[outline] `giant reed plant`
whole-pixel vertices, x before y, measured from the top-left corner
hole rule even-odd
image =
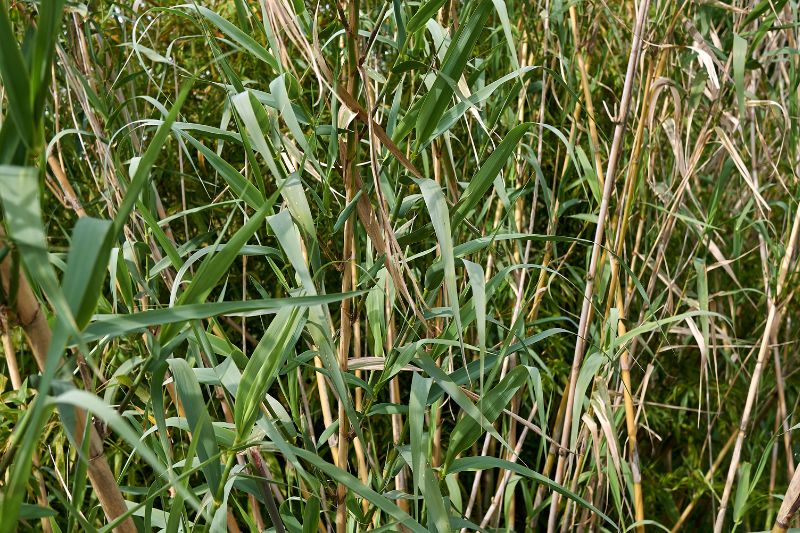
[[[448,0],[398,1],[212,0],[200,3],[0,0],[0,334],[0,530],[353,532],[369,530],[456,531],[786,530],[795,524],[800,480],[795,468],[797,279],[798,199],[798,3],[791,0],[740,1]]]

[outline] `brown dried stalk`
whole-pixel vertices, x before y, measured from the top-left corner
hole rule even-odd
[[[632,90],[642,43],[643,32],[649,8],[650,0],[642,0],[639,6],[638,15],[632,38],[632,42],[618,115],[609,159],[592,250],[581,312],[577,337],[567,394],[568,396],[564,421],[561,433],[561,447],[569,447],[572,410],[575,399],[575,390],[584,352],[595,279],[602,244],[604,236],[605,224],[615,179],[616,169],[626,128],[626,121],[630,105]],[[560,494],[553,492],[548,523],[548,532],[555,532]],[[559,455],[554,482],[561,483],[564,477],[565,455]]]
[[[24,332],[28,343],[40,370],[44,370],[47,353],[51,339],[51,331],[44,312],[41,308],[24,274],[14,269],[10,253],[0,264],[0,277],[4,293],[8,296],[14,287],[17,293],[9,297],[9,301],[14,302],[14,313]],[[105,458],[102,440],[93,424],[89,424],[89,448],[88,477],[109,523],[128,512],[127,506],[114,476]],[[113,529],[118,533],[136,533],[136,526],[129,516]],[[86,413],[82,409],[75,408],[78,427],[85,425]],[[80,441],[84,432],[76,430],[76,436]],[[0,227],[0,239],[5,237],[4,231]]]
[[[751,413],[754,404],[767,356],[770,351],[770,341],[776,333],[778,309],[783,292],[784,282],[793,258],[795,246],[800,228],[800,209],[798,207],[787,242],[785,254],[781,263],[774,297],[768,299],[768,313],[759,349],[756,365],[752,375],[735,445],[729,467],[725,485],[720,502],[720,506],[715,523],[714,532],[721,533],[733,485],[738,468],[745,436]],[[781,509],[791,515],[796,511],[796,507],[790,507],[786,510],[782,504]],[[798,476],[794,475],[792,480],[793,484]],[[790,484],[789,490],[797,488]],[[784,503],[790,499],[787,492],[787,498]],[[784,515],[779,514],[779,519]]]

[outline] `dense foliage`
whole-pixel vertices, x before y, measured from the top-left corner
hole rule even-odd
[[[351,532],[360,531],[764,530],[789,528],[800,496],[793,437],[797,391],[797,238],[800,231],[798,1],[792,0],[625,1],[583,0],[211,0],[178,5],[149,1],[0,0],[0,327],[0,532],[19,530]]]

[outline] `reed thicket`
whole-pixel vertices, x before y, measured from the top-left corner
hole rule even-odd
[[[0,331],[0,533],[17,530],[354,532],[359,531],[520,531],[787,530],[800,500],[800,475],[796,475],[798,278],[800,95],[799,6],[796,0],[569,0],[212,0],[182,4],[147,1],[0,0]]]

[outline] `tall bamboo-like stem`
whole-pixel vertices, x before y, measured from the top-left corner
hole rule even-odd
[[[618,221],[619,227],[615,240],[615,253],[609,256],[611,271],[611,276],[605,316],[609,316],[612,301],[621,314],[617,326],[619,336],[626,334],[626,328],[622,320],[625,315],[625,306],[619,281],[619,258],[622,252],[633,202],[634,185],[638,171],[639,159],[644,133],[645,117],[648,110],[648,97],[650,84],[653,77],[653,69],[648,72],[643,92],[645,96],[635,137],[630,166],[628,170],[625,187],[624,202]],[[640,463],[638,449],[635,413],[633,406],[631,373],[632,356],[626,347],[620,356],[620,374],[622,383],[629,454],[633,480],[634,504],[634,515],[637,522],[644,521],[644,504]],[[640,524],[637,528],[637,533],[643,533],[644,526]],[[658,66],[663,66],[663,60]]]
[[[768,299],[768,313],[759,349],[756,365],[752,375],[741,420],[728,471],[726,481],[720,502],[720,506],[714,526],[714,533],[720,533],[723,529],[724,521],[733,485],[738,468],[747,427],[750,421],[750,415],[754,404],[767,356],[770,351],[770,341],[776,333],[778,310],[780,299],[783,295],[783,287],[794,253],[795,246],[800,228],[800,206],[796,211],[792,227],[786,245],[785,254],[781,263],[775,290],[773,297]],[[792,511],[791,507],[787,510],[782,505],[781,509],[785,511]],[[784,516],[779,513],[778,519]],[[780,523],[788,523],[787,520]],[[797,477],[795,474],[792,481]]]
[[[531,312],[534,322],[541,302],[541,297],[546,279],[546,268],[550,261],[551,249],[551,243],[547,242],[543,262],[543,267],[540,271]],[[522,274],[518,279],[515,303],[512,313],[512,325],[516,322],[520,315],[521,310],[527,269],[521,269]],[[482,471],[478,470],[475,475],[465,515],[469,517],[475,503],[479,486],[482,476]],[[514,366],[517,358],[507,358],[501,369],[501,379],[505,376],[508,370]],[[496,492],[496,498],[502,499],[507,483],[502,481],[505,477],[499,481]],[[531,250],[531,242],[529,241],[526,246],[521,263],[527,264]],[[490,441],[490,435],[485,435],[481,454],[485,456],[488,452]],[[529,217],[528,232],[532,234],[535,214],[533,209]],[[549,228],[548,234],[554,234],[555,214]],[[515,415],[519,404],[512,401],[512,411]],[[515,462],[517,458],[516,453],[509,453],[509,460]],[[533,416],[539,406],[534,405],[529,416]],[[514,429],[517,420],[513,417],[510,426]],[[511,438],[509,444],[513,443],[516,447],[516,439]],[[466,529],[462,528],[461,533],[465,533]],[[553,200],[554,204],[557,208],[557,203]]]
[[[499,508],[503,501],[504,491],[510,480],[512,470],[505,470],[503,476],[499,482],[499,487],[491,501],[491,503],[480,525],[481,528],[485,528],[488,524],[493,515]],[[526,439],[530,426],[524,425],[514,449],[509,458],[510,462],[515,462],[519,459],[519,455]],[[533,407],[526,421],[531,422],[536,412],[536,406]]]
[[[0,264],[0,277],[4,294],[15,303],[14,312],[23,330],[32,353],[40,370],[44,369],[51,338],[51,331],[44,312],[41,308],[24,274],[13,268],[11,253]],[[103,442],[94,425],[89,423],[89,447],[88,476],[108,521],[112,521],[128,512],[127,506],[114,476],[104,455]],[[136,533],[136,528],[132,519],[128,517],[113,529],[117,533]],[[79,427],[86,417],[84,410],[76,408],[76,418]],[[11,288],[16,286],[16,295],[10,296]],[[84,432],[78,430],[75,435],[80,439]],[[0,238],[5,238],[4,230],[0,227]]]
[[[358,477],[363,484],[368,485],[369,481],[369,469],[367,463],[367,451],[365,448],[365,443],[356,437],[353,441],[354,450],[356,455],[358,473]],[[353,358],[358,359],[362,357],[362,346],[361,321],[357,310],[352,325],[352,346]],[[356,260],[358,255],[356,239],[354,235],[353,242],[354,246],[353,253],[354,260],[350,264],[349,274],[351,278],[351,287],[355,287],[357,283],[357,269]],[[357,387],[355,391],[355,410],[361,412],[363,408],[363,389]],[[365,498],[362,502],[362,509],[366,513],[369,503]],[[362,378],[362,370],[355,370],[355,376],[360,379]]]
[[[597,267],[604,235],[606,217],[613,189],[617,163],[622,146],[635,76],[642,42],[642,34],[649,9],[650,0],[642,0],[639,6],[639,10],[632,38],[632,42],[619,110],[610,154],[592,249],[579,324],[578,333],[568,387],[565,417],[561,433],[561,447],[569,447],[569,440],[576,385],[585,349],[585,340],[588,330],[588,321],[594,289],[594,280],[597,273]],[[548,532],[555,531],[558,512],[559,494],[553,492],[548,523]],[[565,456],[560,454],[556,468],[555,482],[560,484],[564,477]]]
[[[386,343],[385,349],[387,353],[392,349],[394,341],[394,329],[393,308],[389,286],[387,281],[387,289],[385,297],[386,318],[387,322]],[[403,431],[403,422],[401,413],[391,414],[391,419],[392,435],[395,442],[401,442]],[[390,381],[390,402],[395,403],[400,403],[400,391],[398,377],[393,377]],[[401,469],[395,478],[395,488],[399,491],[405,492],[407,487],[405,470]],[[410,511],[409,510],[408,500],[402,499],[397,501],[398,506],[406,512]]]
[[[634,514],[637,522],[644,521],[644,509],[636,431],[635,415],[631,393],[632,388],[630,375],[631,359],[629,352],[625,349],[620,359],[620,372],[622,380],[626,421],[630,453],[630,459],[634,489]],[[569,7],[570,25],[576,49],[576,55],[589,125],[590,136],[597,174],[602,186],[603,169],[599,149],[599,141],[594,116],[594,112],[586,63],[579,47],[580,37],[577,24],[577,10],[575,5]],[[631,206],[632,190],[636,175],[635,167],[638,160],[638,153],[641,148],[645,112],[647,107],[645,98],[635,140],[631,168],[628,173],[625,188],[627,194],[624,206],[624,214],[620,221],[622,229],[616,237],[616,255],[620,254],[627,224],[627,217]],[[619,285],[615,285],[618,271],[616,257],[610,258],[612,267],[612,281],[608,299],[608,303],[615,301],[620,313],[624,313]],[[619,335],[625,334],[625,327],[621,319],[618,324]],[[651,77],[647,76],[644,93],[647,96]],[[645,526],[639,525],[636,532],[643,533]]]
[[[540,270],[539,281],[534,299],[534,308],[528,320],[535,320],[541,300],[544,294],[542,290],[548,274],[545,268],[549,268],[552,252],[552,242],[547,242],[545,248],[545,256],[542,264],[544,268]],[[567,394],[562,394],[553,428],[552,435],[558,436],[562,426],[567,398]],[[542,474],[548,478],[555,465],[555,456],[557,449],[555,443],[550,443]],[[573,113],[573,126],[570,132],[569,141],[573,144],[577,130],[576,125],[582,108],[579,100]],[[534,502],[533,508],[539,508],[543,500],[546,488],[543,484],[538,486]],[[571,161],[570,155],[565,153],[561,166],[560,179],[565,176]],[[554,197],[553,203],[556,207],[548,234],[555,234],[555,225],[557,221],[558,204]],[[530,522],[532,529],[538,525],[539,513]],[[553,189],[555,191],[555,177]]]
[[[285,528],[281,518],[278,509],[269,481],[271,477],[262,457],[258,447],[252,447],[248,449],[248,454],[256,473],[259,477],[263,495],[269,515],[275,529],[276,533],[285,533]]]
[[[353,441],[354,449],[356,455],[358,470],[358,477],[363,484],[368,485],[369,479],[369,469],[367,463],[367,451],[363,442],[356,437]],[[353,344],[354,358],[358,359],[362,356],[361,349],[361,322],[357,317],[353,324]],[[359,387],[356,391],[355,407],[357,411],[363,410],[363,392]],[[361,503],[365,513],[370,503],[365,498]],[[361,370],[356,370],[355,375],[360,379],[362,374]],[[355,265],[353,265],[353,284],[355,284]]]
[[[649,108],[649,89],[653,75],[652,67],[646,78],[644,92],[645,96],[635,137],[630,167],[628,171],[625,187],[624,203],[618,221],[619,228],[615,241],[615,253],[610,255],[611,277],[605,317],[609,316],[610,307],[613,301],[620,313],[617,329],[620,336],[626,334],[626,328],[622,320],[626,311],[619,280],[619,258],[622,252],[633,202],[634,187],[638,171],[640,153],[644,136],[645,118]],[[644,521],[644,505],[640,461],[638,450],[636,421],[632,395],[633,388],[631,376],[632,356],[626,347],[620,356],[620,374],[622,383],[629,453],[632,473],[634,494],[634,514],[637,522]],[[640,524],[637,528],[637,533],[643,533],[644,526]],[[656,71],[663,67],[663,54]]]
[[[528,320],[535,320],[534,314],[538,311],[539,305],[544,294],[542,290],[548,274],[546,270],[550,263],[552,252],[552,243],[548,241],[545,247],[545,256],[542,264],[544,268],[540,270],[539,281],[534,299],[534,309]],[[553,428],[552,435],[558,435],[563,422],[563,416],[566,405],[567,395],[562,394]],[[552,442],[548,450],[542,474],[548,478],[555,464],[555,455],[557,448]],[[582,109],[581,102],[577,101],[573,115],[573,119],[569,137],[570,144],[574,142],[577,131],[576,125]],[[538,508],[542,503],[546,489],[545,485],[539,485],[534,501],[534,508]],[[569,154],[565,154],[561,166],[560,179],[565,176],[572,160]],[[555,234],[555,226],[558,210],[556,206],[549,234]],[[538,514],[531,519],[531,527],[535,528],[538,523],[539,516]],[[553,204],[557,206],[557,202],[553,193]],[[554,177],[553,191],[555,191],[555,179]]]
[[[787,473],[790,479],[794,476],[795,466],[791,441],[791,434],[789,421],[790,419],[788,412],[785,391],[784,377],[780,357],[780,351],[777,345],[777,339],[773,337],[773,360],[775,369],[777,394],[778,398],[778,407],[777,417],[782,421],[783,435],[783,443],[785,452]]]
[[[521,313],[527,275],[527,267],[519,270],[515,292],[515,302],[512,313],[511,323],[515,324]],[[482,471],[477,471],[473,483],[465,516],[470,515],[475,502],[482,475]],[[527,232],[532,233],[534,229],[539,188],[535,186],[531,204],[531,209],[528,219]],[[520,89],[517,102],[518,110],[517,120],[524,122],[525,100],[527,89],[527,82]],[[519,231],[523,231],[523,199],[521,198],[515,203],[515,228]],[[523,185],[522,178],[525,166],[521,147],[516,152],[517,160],[516,171],[519,188]],[[520,47],[519,55],[523,61],[522,66],[532,63],[533,58],[528,49],[528,41],[524,39]],[[527,241],[522,258],[515,249],[514,262],[528,264],[533,243]],[[517,354],[513,354],[505,360],[501,369],[500,380],[517,364]],[[516,430],[516,420],[512,418],[509,424],[508,441],[509,445],[516,448],[517,441]],[[501,502],[508,482],[505,474],[498,482],[494,498]],[[544,282],[545,269],[541,269],[533,309],[538,308],[537,299]],[[512,499],[509,512],[510,520],[506,526],[513,530],[514,503]],[[516,414],[519,407],[519,398],[512,398],[511,411]],[[482,451],[483,455],[487,454],[490,436],[485,435]],[[517,459],[517,454],[510,452],[508,459],[514,463]],[[540,141],[537,157],[541,161],[542,145]],[[543,102],[546,95],[546,86],[543,85]],[[540,117],[544,115],[543,107],[539,107]],[[531,416],[539,406],[534,405],[531,411]],[[498,202],[498,216],[502,203]],[[487,263],[487,277],[491,266]],[[495,226],[500,217],[496,216]],[[548,258],[548,250],[544,256]],[[462,528],[462,533],[466,530]]]
[[[552,470],[556,463],[556,455],[558,451],[558,447],[555,442],[551,442],[549,446],[542,473],[545,477],[549,477]],[[564,414],[566,409],[567,395],[563,394],[558,408],[553,426],[553,434],[557,436],[563,424]],[[539,508],[543,500],[546,488],[541,484],[537,490],[534,502],[534,509]],[[535,528],[538,522],[538,515],[531,520],[531,527]]]
[[[17,360],[7,316],[5,310],[0,310],[0,334],[2,338],[2,344],[7,366],[10,379],[14,390],[19,390],[22,385],[22,381]]]
[[[800,506],[800,468],[795,470],[778,513],[774,525],[772,529],[772,533],[786,533],[789,528],[789,524]]]
[[[342,301],[340,322],[341,326],[341,332],[339,348],[339,365],[343,373],[348,371],[348,362],[352,332],[351,309],[351,300]],[[349,292],[352,287],[351,266],[354,260],[353,245],[353,222],[351,217],[345,222],[344,233],[343,269],[342,288],[343,293]],[[343,402],[340,398],[338,407],[339,433],[337,454],[339,458],[337,462],[340,469],[347,470],[348,462],[348,436],[350,425],[345,410]],[[346,511],[345,498],[348,490],[344,484],[339,483],[337,487],[337,514],[336,519],[337,533],[346,533]],[[347,203],[353,198],[353,185],[352,174],[355,170],[355,162],[354,158],[357,142],[357,134],[353,134],[354,140],[349,143],[348,166],[345,172],[345,183]]]
[[[358,45],[358,15],[359,5],[358,1],[350,1],[349,6],[347,33],[348,69],[347,89],[350,94],[357,94],[359,46]],[[343,168],[346,203],[350,202],[354,195],[354,177],[358,170],[356,165],[357,161],[359,138],[356,128],[348,134],[347,149]],[[343,373],[348,372],[348,362],[350,351],[350,342],[352,334],[351,300],[344,300],[341,307],[340,322],[339,364]],[[354,248],[353,216],[345,221],[344,231],[342,293],[350,292],[353,283],[352,270],[355,261]],[[337,462],[340,469],[347,471],[348,467],[349,437],[350,425],[342,398],[339,398],[338,415],[339,426],[338,437]],[[347,486],[341,482],[337,485],[336,518],[336,533],[347,533],[347,509],[346,504]]]
[[[588,69],[580,44],[581,40],[577,24],[577,8],[573,3],[569,8],[570,27],[573,38],[576,58],[578,65],[585,106],[589,127],[589,136],[595,164],[595,168],[601,188],[604,186],[604,176],[601,158],[599,139],[596,126],[594,108],[589,84]]]
[[[574,492],[577,490],[577,486],[580,476],[588,457],[586,450],[588,437],[589,433],[587,425],[584,425],[578,437],[577,444],[578,451],[575,457],[571,458],[576,462],[576,467],[573,473],[570,485],[570,490]],[[575,504],[572,500],[566,503],[566,509],[561,521],[560,533],[566,533],[573,524],[572,512],[575,510]]]
[[[775,498],[775,492],[777,473],[777,468],[779,447],[779,443],[777,439],[775,439],[770,446],[771,450],[770,455],[770,467],[768,496],[767,507],[767,517],[766,524],[769,524],[773,522],[773,510]],[[773,429],[773,433],[777,434],[780,428],[781,418],[776,416],[774,422]]]
[[[630,456],[630,462],[634,487],[634,513],[637,522],[642,522],[644,518],[644,505],[637,436],[636,420],[632,394],[633,390],[630,370],[632,365],[632,359],[627,349],[623,349],[620,359],[620,372],[623,385],[623,392],[626,427],[628,435],[628,444]],[[623,310],[622,292],[618,284],[615,292],[618,309]],[[622,336],[628,332],[621,319],[618,323],[618,335]],[[637,533],[644,533],[644,525],[640,523],[637,527]]]

